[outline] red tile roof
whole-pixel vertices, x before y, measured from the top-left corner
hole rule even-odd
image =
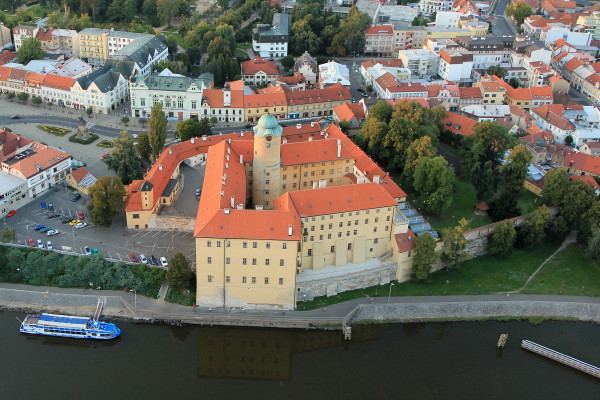
[[[361,122],[364,117],[364,110],[362,105],[358,103],[347,103],[342,105],[338,106],[333,109],[334,114],[336,115],[339,121],[350,121],[354,118],[356,118],[358,122]]]
[[[300,104],[307,104],[336,101],[350,101],[352,97],[350,89],[338,83],[337,83],[323,89],[299,90],[291,92],[285,92],[285,98],[286,96],[288,106],[292,106]]]
[[[392,35],[393,33],[393,27],[389,25],[374,25],[376,26],[371,26],[366,28],[365,33],[365,35],[376,35],[385,34]]]
[[[400,253],[404,253],[413,250],[415,246],[415,242],[416,236],[412,231],[413,230],[408,229],[407,233],[399,234],[394,235],[398,249]]]
[[[580,171],[586,172],[595,175],[600,175],[600,157],[589,155],[583,153],[573,152],[569,152],[565,155],[564,162],[564,166],[574,168]]]
[[[472,99],[483,98],[482,91],[481,93],[481,88],[477,87],[459,87],[460,98],[463,99]]]
[[[465,136],[469,136],[474,133],[473,129],[474,125],[478,123],[478,121],[462,116],[452,112],[446,112],[447,117],[444,121],[444,128],[456,134],[459,134]]]
[[[241,75],[254,75],[260,72],[262,72],[268,75],[279,75],[275,62],[267,60],[260,57],[256,57],[251,60],[246,61],[241,63]]]
[[[348,149],[343,147],[340,140],[340,157],[337,156],[338,144],[337,140],[333,139],[326,139],[324,140],[317,140],[283,144],[281,146],[281,162],[283,166],[296,165],[331,161],[345,159],[353,158],[353,154]]]
[[[213,108],[224,108],[224,97],[222,89],[204,89],[202,95],[202,103],[208,104]],[[231,99],[230,108],[244,108],[243,101],[244,96],[242,90],[235,90],[231,89]]]
[[[375,183],[366,183],[362,184],[355,184],[322,188],[318,189],[288,192],[283,196],[289,196],[293,205],[301,217],[306,217],[339,213],[377,208],[390,207],[394,207],[398,204],[393,197],[379,184]],[[279,204],[276,202],[276,209]]]
[[[600,190],[600,186],[594,178],[593,176],[589,175],[571,175],[570,178],[572,180],[580,180],[586,183],[590,186],[597,190]]]
[[[0,55],[0,65],[3,65],[10,62],[16,57],[16,53],[8,50],[4,50]]]
[[[72,172],[71,174],[75,181],[76,182],[78,183],[89,173],[85,167],[81,167]]]

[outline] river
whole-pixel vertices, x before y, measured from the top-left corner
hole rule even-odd
[[[117,322],[123,336],[114,342],[95,342],[26,336],[18,332],[20,313],[4,312],[0,314],[1,361],[0,399],[168,399],[172,398],[219,399],[345,399],[403,398],[418,399],[567,399],[600,398],[600,380],[520,349],[520,339],[528,339],[595,365],[600,365],[600,325],[569,322],[545,322],[537,327],[525,322],[469,322],[354,326],[351,342],[344,342],[341,332],[204,327],[188,326],[178,327]],[[501,332],[510,334],[506,349],[499,351],[494,347]]]

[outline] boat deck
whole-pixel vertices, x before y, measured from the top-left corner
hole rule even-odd
[[[39,316],[27,316],[23,322],[27,325],[33,325],[38,324],[39,320]]]

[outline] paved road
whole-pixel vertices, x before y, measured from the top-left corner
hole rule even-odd
[[[572,87],[570,87],[569,90],[568,94],[574,99],[577,104],[587,106],[591,106],[593,105],[592,101],[576,90]]]
[[[0,127],[9,124],[21,124],[30,123],[52,125],[62,125],[76,130],[79,125],[79,120],[76,118],[72,118],[48,115],[23,115],[20,119],[12,120],[9,115],[0,116]],[[93,132],[112,137],[119,137],[120,129],[112,128],[94,123],[97,121],[93,119],[89,120],[87,118],[85,122],[89,122],[95,125],[91,129]],[[139,133],[139,131],[130,130],[130,133]],[[97,119],[100,120],[101,116]]]
[[[505,9],[509,3],[509,0],[499,0],[495,11],[492,15],[496,17],[494,21],[494,25],[491,31],[496,35],[514,35],[516,32],[506,19],[504,16]]]

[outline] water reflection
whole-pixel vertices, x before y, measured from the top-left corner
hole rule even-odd
[[[82,339],[59,337],[36,335],[20,333],[21,336],[26,337],[27,341],[36,342],[45,346],[62,346],[85,348],[89,348],[110,347],[114,346],[120,342],[121,338],[120,336],[114,339],[107,340],[87,339]]]
[[[354,344],[378,339],[380,331],[389,328],[383,325],[353,327],[352,342],[345,341],[341,331],[276,330],[211,327],[198,329],[198,377],[207,378],[268,380],[290,381],[292,377],[292,358],[296,354],[336,347],[348,347]]]

